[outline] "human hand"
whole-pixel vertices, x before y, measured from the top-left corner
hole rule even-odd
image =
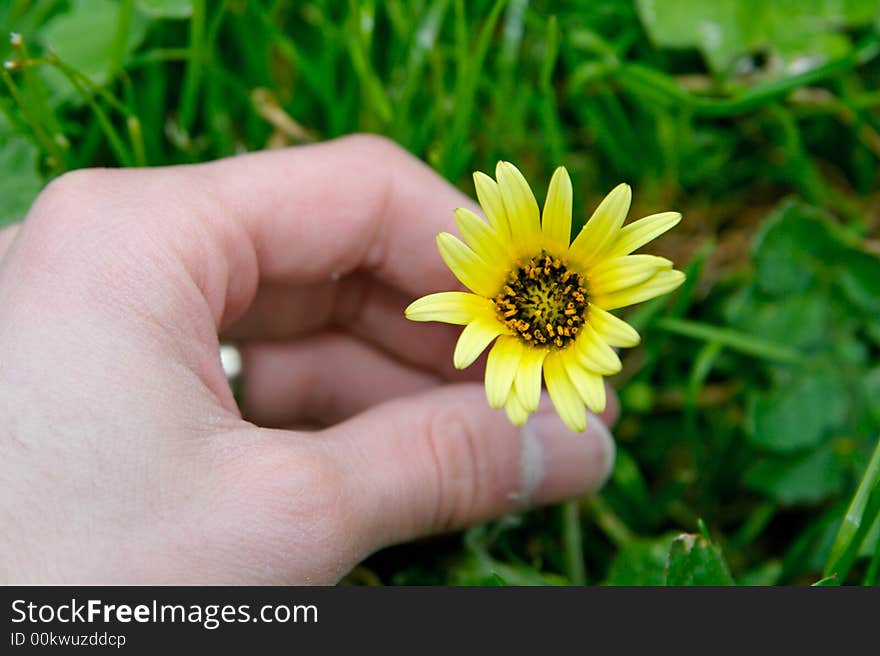
[[[402,310],[416,296],[457,286],[435,249],[434,235],[452,226],[452,209],[474,204],[398,147],[376,137],[354,136],[323,144],[247,155],[201,165],[135,170],[85,170],[64,175],[42,192],[24,223],[0,233],[0,486],[1,580],[11,583],[203,583],[260,584],[336,582],[361,559],[379,547],[485,520],[521,508],[578,495],[601,486],[613,461],[613,444],[604,424],[614,419],[615,403],[581,435],[569,432],[547,404],[520,430],[487,405],[482,385],[450,366],[456,327],[407,323]],[[220,366],[218,333],[240,345],[244,358],[243,420]]]

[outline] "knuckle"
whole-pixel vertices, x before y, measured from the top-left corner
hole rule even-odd
[[[436,480],[435,488],[436,500],[433,527],[437,530],[448,530],[465,523],[475,516],[476,509],[480,506],[485,495],[485,483],[489,467],[489,462],[480,446],[480,441],[472,426],[461,413],[453,409],[438,411],[429,420],[426,432],[429,447],[433,456]]]
[[[385,137],[372,134],[362,133],[344,137],[340,139],[353,163],[353,169],[375,171],[376,175],[370,176],[370,196],[372,201],[361,214],[362,225],[358,226],[360,232],[366,236],[364,243],[366,248],[362,262],[365,269],[372,270],[382,270],[386,266],[389,256],[388,249],[391,242],[388,231],[389,225],[388,217],[391,213],[398,193],[399,180],[404,179],[413,168],[416,161],[414,157],[395,142]]]
[[[40,234],[48,247],[56,246],[64,253],[70,248],[101,249],[139,235],[147,223],[136,221],[137,211],[143,204],[143,188],[147,179],[143,174],[130,170],[93,168],[73,170],[62,175],[50,182],[37,198],[27,218],[30,229]]]
[[[38,196],[29,218],[36,218],[43,222],[55,219],[69,219],[71,215],[93,207],[101,202],[103,195],[109,187],[113,173],[105,169],[78,169],[65,173],[49,182]]]
[[[129,290],[124,284],[129,271],[149,258],[142,246],[147,223],[137,221],[133,208],[137,207],[137,185],[132,185],[132,172],[110,169],[79,169],[64,174],[50,182],[37,198],[25,222],[22,249],[27,253],[24,266],[42,283],[57,284],[59,278],[75,279],[87,286],[79,288],[92,300],[104,298],[102,289],[112,280],[111,290]]]
[[[368,133],[357,133],[340,138],[340,141],[350,147],[355,151],[363,155],[365,159],[374,163],[378,160],[390,157],[400,157],[408,152],[391,139],[380,135]]]
[[[118,213],[109,211],[114,172],[100,169],[81,169],[68,172],[52,180],[37,197],[25,220],[22,247],[26,253],[25,267],[39,278],[47,275],[54,280],[56,270],[76,271],[89,270],[106,255],[108,239],[119,231],[108,229],[107,224],[118,220]]]
[[[277,441],[269,440],[265,447],[249,451],[246,461],[239,464],[245,471],[238,484],[245,488],[234,496],[247,502],[243,510],[249,518],[250,525],[286,544],[332,545],[344,535],[353,515],[353,502],[341,470],[329,456],[321,450],[291,445],[279,445]]]

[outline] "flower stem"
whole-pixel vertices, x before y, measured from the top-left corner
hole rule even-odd
[[[580,509],[579,501],[573,500],[562,503],[563,540],[566,570],[569,579],[572,584],[582,586],[586,584],[586,576],[581,532]]]

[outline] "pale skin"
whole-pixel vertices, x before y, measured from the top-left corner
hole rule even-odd
[[[615,452],[606,427],[616,417],[616,402],[581,435],[569,432],[545,403],[524,429],[511,426],[502,411],[489,409],[481,383],[482,361],[458,373],[450,362],[458,327],[407,322],[402,308],[424,293],[460,288],[437,254],[434,236],[453,227],[453,208],[474,204],[405,151],[377,137],[355,136],[317,145],[253,154],[201,165],[148,169],[78,171],[58,178],[38,197],[23,224],[0,231],[0,580],[7,583],[334,584],[368,554],[383,546],[480,522],[528,506],[550,503],[598,489],[607,476]],[[219,336],[239,344],[244,357],[244,391],[241,411],[232,396],[218,357]]]

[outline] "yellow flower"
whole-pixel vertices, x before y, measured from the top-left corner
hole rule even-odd
[[[497,338],[487,360],[485,383],[488,402],[494,408],[504,407],[511,422],[521,426],[539,405],[543,376],[550,398],[563,421],[575,432],[586,428],[585,406],[595,413],[604,411],[606,400],[603,376],[616,374],[622,365],[613,347],[633,347],[641,340],[635,329],[609,311],[653,298],[677,288],[686,277],[667,258],[631,253],[677,224],[682,216],[675,211],[652,215],[623,226],[631,201],[631,188],[622,183],[609,193],[574,240],[570,243],[573,196],[571,182],[565,167],[557,168],[551,180],[542,215],[529,185],[518,169],[507,161],[497,163],[496,180],[480,172],[474,174],[477,197],[489,223],[463,207],[455,211],[455,222],[465,242],[444,231],[436,237],[440,253],[450,270],[472,293],[453,291],[432,294],[416,300],[404,311],[408,319],[465,325],[452,356],[456,368],[465,369]]]

